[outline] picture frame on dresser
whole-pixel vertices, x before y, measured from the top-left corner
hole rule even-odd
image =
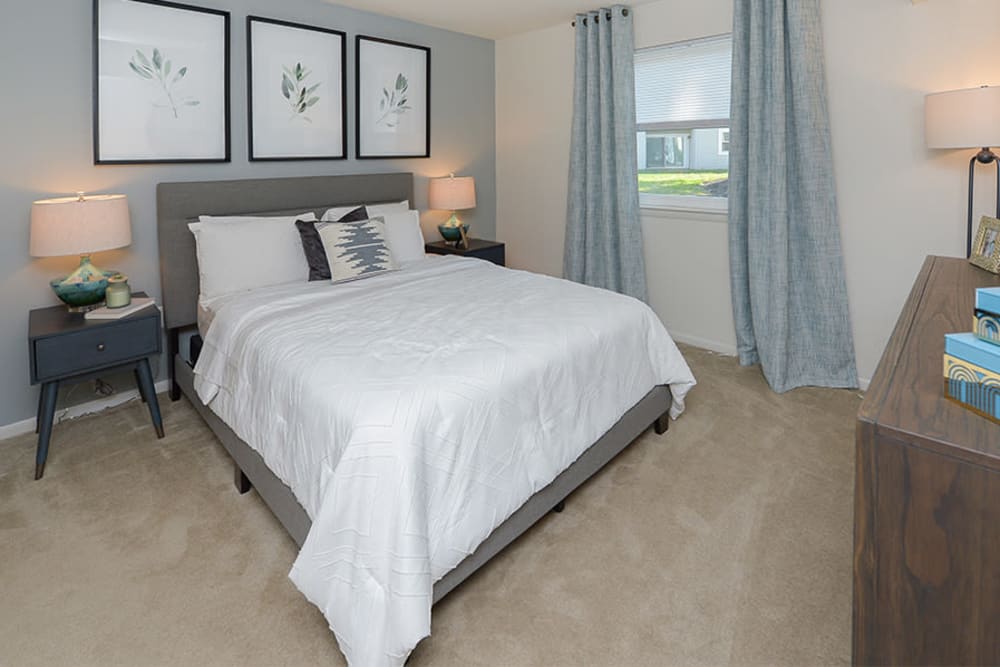
[[[1000,274],[1000,219],[983,216],[980,221],[977,233],[973,243],[972,250],[969,261],[978,267],[994,273]]]
[[[431,107],[431,48],[364,35],[356,35],[355,78],[356,134],[355,153],[357,159],[414,158],[430,158],[431,136],[430,117]]]
[[[158,0],[93,0],[93,147],[95,164],[229,162],[231,158],[230,123],[230,12]]]
[[[249,160],[255,161],[346,159],[347,153],[346,33],[338,30],[254,16],[247,16],[247,95]]]

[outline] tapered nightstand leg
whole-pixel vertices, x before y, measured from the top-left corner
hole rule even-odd
[[[138,369],[137,368],[132,371],[138,388],[142,402],[147,403],[148,399],[139,375]]]
[[[54,416],[59,385],[58,380],[42,384],[39,411],[39,422],[38,431],[39,435],[36,453],[35,481],[41,479],[43,475],[48,452],[49,444],[54,420]]]
[[[140,391],[147,399],[147,404],[158,438],[164,438],[164,433],[163,426],[151,370],[149,364],[148,359],[143,359],[138,362],[136,370]]]
[[[40,426],[42,419],[43,391],[39,390],[38,404],[36,414],[36,424],[35,433],[38,434],[40,429]]]

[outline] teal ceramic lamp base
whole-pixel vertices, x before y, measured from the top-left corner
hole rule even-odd
[[[445,223],[438,225],[438,230],[442,237],[445,241],[455,243],[457,248],[463,239],[463,231],[467,237],[469,226],[467,223],[461,223],[454,212],[451,216]]]
[[[80,312],[92,309],[104,300],[109,277],[114,276],[116,272],[102,270],[92,264],[89,255],[82,255],[80,264],[74,272],[63,278],[58,278],[50,281],[50,285],[55,293],[68,307],[70,311]]]

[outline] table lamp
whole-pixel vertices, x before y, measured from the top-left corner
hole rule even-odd
[[[970,159],[969,175],[967,234],[967,257],[971,256],[973,213],[973,202],[975,167],[977,163],[986,164],[997,163],[997,217],[1000,218],[1000,157],[991,150],[990,146],[1000,146],[1000,87],[983,86],[979,88],[956,90],[927,95],[925,101],[925,135],[927,148],[936,149],[959,149],[980,148],[979,152]]]
[[[431,179],[429,185],[429,205],[431,209],[452,211],[450,218],[444,223],[438,226],[439,233],[447,241],[454,242],[457,248],[460,243],[468,249],[467,233],[470,226],[466,223],[461,223],[454,211],[474,208],[476,204],[475,185],[473,177],[456,177],[451,173],[449,177]]]
[[[104,300],[109,277],[117,272],[102,270],[90,262],[91,253],[128,246],[131,242],[130,221],[126,195],[100,195],[86,196],[79,192],[76,197],[59,198],[35,201],[32,206],[30,228],[30,255],[37,257],[80,255],[80,264],[74,272],[62,278],[53,279],[50,284],[58,297],[73,311],[87,310]]]

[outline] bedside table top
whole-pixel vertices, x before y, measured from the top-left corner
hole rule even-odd
[[[459,247],[455,247],[452,242],[444,241],[439,241],[426,243],[425,246],[444,249],[458,253],[468,252],[496,247],[505,245],[502,242],[492,241],[475,238],[469,238],[469,248]]]
[[[133,320],[155,316],[159,317],[160,313],[159,306],[154,304],[122,318],[109,320],[87,320],[82,312],[71,312],[63,305],[54,306],[30,310],[29,316],[29,339],[34,340],[68,333],[79,330],[92,330]],[[144,292],[133,292],[134,297],[144,297],[148,295]]]

